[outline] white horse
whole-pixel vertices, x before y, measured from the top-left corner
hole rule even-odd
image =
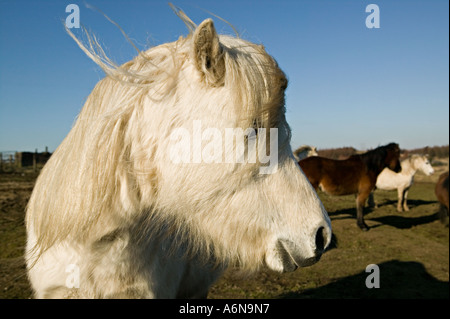
[[[293,150],[293,154],[297,162],[307,157],[312,156],[318,156],[318,153],[316,147],[307,145],[302,145],[294,151]]]
[[[396,173],[389,169],[385,168],[378,176],[376,184],[376,189],[389,190],[398,190],[398,196],[397,211],[401,212],[404,211],[409,211],[407,204],[407,198],[408,192],[414,180],[414,176],[418,170],[419,170],[428,176],[434,173],[434,170],[426,156],[414,154],[401,161],[402,172]],[[375,206],[375,205],[372,192],[369,198],[369,206]]]
[[[87,34],[89,45],[85,46],[68,30],[83,51],[108,74],[98,83],[88,98],[74,126],[41,172],[28,205],[26,218],[27,236],[26,258],[29,278],[37,298],[187,298],[206,297],[209,288],[228,266],[235,265],[254,272],[264,265],[280,273],[316,263],[332,238],[330,220],[319,198],[294,160],[289,146],[290,130],[285,118],[284,96],[287,80],[274,59],[260,46],[232,36],[217,35],[212,19],[207,19],[197,26],[181,11],[176,11],[191,31],[187,37],[140,52],[136,58],[119,67],[110,62],[93,36]],[[205,127],[213,127],[224,133],[225,128],[277,128],[278,138],[275,142],[278,167],[272,174],[260,174],[261,162],[229,163],[175,163],[170,160],[169,138],[175,129],[182,127],[194,136],[194,121],[201,121]],[[224,153],[232,152],[233,148],[225,148]]]

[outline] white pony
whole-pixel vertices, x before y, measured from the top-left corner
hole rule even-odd
[[[400,212],[405,211],[409,211],[407,204],[407,198],[408,192],[414,180],[414,176],[418,170],[419,170],[428,176],[434,173],[434,170],[426,156],[414,154],[401,161],[402,172],[396,173],[386,167],[378,176],[376,184],[376,189],[389,190],[393,190],[397,189],[398,195],[397,211]],[[373,197],[373,193],[371,193],[369,199],[369,206],[375,206]]]
[[[318,156],[318,153],[316,147],[307,145],[302,145],[294,151],[293,150],[293,154],[297,162],[307,157],[312,156]]]
[[[329,217],[317,195],[295,161],[289,146],[290,130],[285,118],[284,96],[287,80],[275,61],[262,47],[231,36],[217,35],[212,19],[204,20],[198,27],[181,11],[176,11],[192,32],[187,37],[149,49],[120,67],[111,62],[93,37],[88,34],[88,48],[68,31],[87,55],[103,68],[108,76],[97,84],[88,98],[74,126],[41,172],[29,202],[26,215],[27,239],[26,258],[29,278],[37,298],[185,298],[206,297],[210,287],[228,265],[237,265],[246,270],[255,271],[264,265],[280,273],[316,263],[331,240],[331,227]],[[174,163],[169,158],[169,137],[175,128],[183,127],[192,133],[193,121],[201,121],[205,127],[215,127],[223,132],[225,128],[278,128],[277,171],[271,174],[259,174],[260,163]]]

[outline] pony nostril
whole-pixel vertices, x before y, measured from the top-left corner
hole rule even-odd
[[[325,236],[326,236],[324,227],[320,227],[317,231],[316,233],[315,242],[316,248],[315,250],[316,254],[320,255],[323,251],[325,247],[325,241],[326,243]]]

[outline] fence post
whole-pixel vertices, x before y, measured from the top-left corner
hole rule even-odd
[[[22,157],[20,152],[15,152],[15,165],[16,169],[18,169],[20,171],[22,167]]]

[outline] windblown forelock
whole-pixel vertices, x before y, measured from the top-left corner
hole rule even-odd
[[[285,76],[271,56],[267,54],[262,46],[253,44],[240,39],[233,38],[226,36],[220,36],[221,45],[223,45],[226,70],[225,82],[225,86],[234,92],[235,100],[236,114],[240,115],[243,126],[252,127],[256,119],[258,127],[277,127],[280,113],[284,115],[284,90],[287,81]]]

